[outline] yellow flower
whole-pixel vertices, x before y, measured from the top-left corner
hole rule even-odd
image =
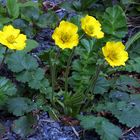
[[[104,34],[101,30],[101,26],[100,22],[93,17],[88,15],[84,16],[86,17],[81,18],[81,26],[83,30],[84,30],[86,34],[92,37],[99,39],[104,37]]]
[[[25,48],[26,44],[26,35],[22,34],[20,34],[20,30],[19,29],[15,29],[12,25],[7,25],[9,26],[4,26],[3,31],[0,31],[0,43],[6,46],[10,49],[21,50]]]
[[[79,41],[78,37],[79,39],[79,37],[77,33],[78,29],[78,27],[72,23],[65,21],[61,21],[59,27],[58,27],[55,29],[53,34],[52,37],[55,41],[56,46],[57,45],[62,49],[68,48],[72,49],[74,47],[78,45]]]
[[[121,66],[121,65],[125,66],[125,63],[128,59],[128,54],[126,50],[125,52],[125,46],[121,43],[123,42],[107,42],[105,46],[102,48],[103,54],[106,60],[112,67],[117,66]]]

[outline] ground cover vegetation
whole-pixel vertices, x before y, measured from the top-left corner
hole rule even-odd
[[[33,127],[36,123],[37,114],[42,111],[47,112],[53,119],[62,121],[68,125],[80,124],[85,130],[94,129],[100,136],[101,140],[117,140],[122,136],[123,127],[138,127],[140,124],[140,85],[138,77],[140,70],[140,33],[138,29],[130,35],[129,31],[134,26],[137,28],[136,22],[140,8],[140,4],[136,1],[127,0],[113,1],[108,0],[104,1],[92,0],[86,0],[66,1],[62,2],[57,5],[52,5],[46,2],[41,1],[35,2],[30,1],[24,2],[13,0],[7,0],[6,5],[0,5],[0,110],[13,115],[17,117],[13,124],[12,130],[23,138],[33,131]],[[51,45],[44,50],[34,53],[39,44],[35,39],[36,34],[45,28],[49,28],[52,30],[51,39]],[[60,17],[58,13],[62,8],[67,11]],[[1,135],[5,131],[1,123],[0,130]],[[135,16],[135,20],[129,20]]]

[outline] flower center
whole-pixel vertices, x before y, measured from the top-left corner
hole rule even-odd
[[[70,35],[66,33],[64,33],[61,35],[61,39],[63,42],[64,43],[68,42],[70,38]]]
[[[88,25],[85,27],[87,31],[89,34],[93,34],[94,30],[94,29],[93,25]]]
[[[114,61],[118,59],[118,57],[117,53],[113,52],[112,52],[107,56],[110,60]]]
[[[7,37],[7,41],[12,44],[15,42],[15,37],[12,35],[11,35]]]

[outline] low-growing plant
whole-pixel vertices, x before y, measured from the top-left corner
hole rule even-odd
[[[130,38],[125,46],[122,40],[127,33],[127,23],[125,14],[119,4],[105,9],[104,14],[102,13],[95,18],[95,15],[91,14],[89,16],[88,12],[78,13],[79,14],[66,20],[65,17],[59,22],[57,14],[52,10],[45,13],[39,3],[32,2],[30,1],[22,3],[18,2],[15,0],[7,0],[6,7],[1,6],[0,9],[0,45],[0,58],[1,62],[0,67],[0,110],[5,110],[20,118],[15,120],[12,129],[16,133],[23,137],[32,132],[32,126],[36,121],[36,113],[40,111],[47,111],[51,117],[58,120],[70,116],[79,119],[84,129],[94,129],[100,136],[102,140],[117,140],[121,137],[122,131],[118,126],[108,119],[106,114],[109,114],[116,118],[117,121],[129,127],[140,126],[139,116],[140,118],[140,106],[139,94],[136,94],[136,88],[140,87],[138,80],[134,77],[130,77],[129,75],[122,75],[120,71],[136,72],[140,73],[139,62],[139,48],[138,44],[139,40],[139,33]],[[53,45],[45,50],[40,52],[35,55],[31,51],[40,45],[34,38],[35,34],[42,29],[47,27],[54,29],[52,36]],[[97,2],[89,1],[85,7],[82,0],[74,3],[76,8],[79,5],[80,10],[87,11],[86,7]],[[2,72],[5,71],[9,73],[9,75]]]

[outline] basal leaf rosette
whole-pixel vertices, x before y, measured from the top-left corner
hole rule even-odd
[[[22,34],[20,34],[20,30],[19,29],[15,29],[12,25],[7,25],[6,27],[5,25],[2,31],[0,31],[0,42],[1,44],[6,46],[10,49],[19,50],[23,50],[25,48],[26,44],[26,39],[27,41],[26,35]]]
[[[125,47],[122,42],[107,42],[106,44],[102,49],[102,51],[106,61],[110,64],[109,65],[113,67],[118,66],[125,66],[125,63],[128,59],[128,54],[126,50],[125,52]]]
[[[77,33],[78,29],[78,27],[74,24],[67,21],[61,21],[59,26],[55,29],[53,34],[52,37],[55,41],[55,44],[59,46],[62,49],[68,48],[71,49],[76,46],[78,45],[79,41],[79,37]]]
[[[81,26],[85,33],[91,37],[93,37],[99,39],[104,37],[104,34],[101,30],[101,26],[100,22],[93,17],[88,15],[84,16],[86,17],[81,18]]]

